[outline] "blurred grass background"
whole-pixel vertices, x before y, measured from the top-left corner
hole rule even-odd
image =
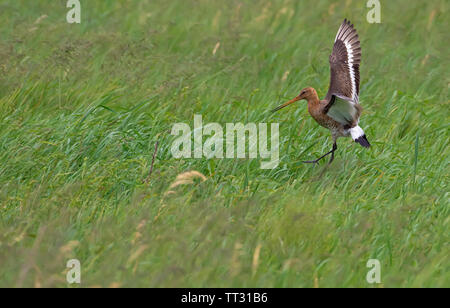
[[[0,4],[0,265],[0,286],[66,287],[66,261],[75,257],[82,262],[82,286],[125,287],[449,287],[449,72],[448,1],[382,1],[382,24],[368,24],[366,1],[244,1],[168,0],[136,1],[82,1],[81,25],[66,23],[66,1],[3,0]],[[315,87],[322,98],[327,92],[329,80],[328,56],[338,27],[344,18],[350,19],[359,31],[363,50],[360,101],[364,108],[361,124],[373,146],[369,151],[346,139],[339,140],[337,157],[331,167],[303,165],[300,161],[317,157],[331,148],[329,134],[308,116],[304,102],[272,115],[267,111],[309,86]],[[203,115],[203,122],[280,122],[280,166],[273,170],[261,170],[259,160],[234,159],[173,159],[169,151],[173,138],[168,132],[176,121],[192,124],[194,113]],[[381,286],[366,283],[366,262],[373,257],[382,261]],[[178,175],[194,170],[203,174],[207,180],[194,179],[192,184],[178,186],[168,195],[169,187]],[[146,184],[156,141],[159,145],[152,176]]]

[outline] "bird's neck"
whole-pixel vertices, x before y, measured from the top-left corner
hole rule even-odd
[[[309,96],[306,98],[308,105],[309,108],[312,108],[317,106],[320,105],[320,101],[318,96],[317,93],[313,93],[313,94]]]

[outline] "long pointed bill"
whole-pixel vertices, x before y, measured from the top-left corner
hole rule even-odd
[[[299,96],[295,97],[295,98],[280,106],[272,110],[272,112],[275,112],[295,102],[300,100]]]

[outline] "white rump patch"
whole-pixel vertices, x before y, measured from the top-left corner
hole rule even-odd
[[[350,131],[351,136],[354,141],[360,137],[361,137],[365,134],[363,130],[360,126],[358,126],[351,128]]]

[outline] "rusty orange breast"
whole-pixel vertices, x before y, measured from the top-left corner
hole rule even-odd
[[[323,112],[324,108],[325,107],[327,103],[326,101],[322,101],[311,99],[312,100],[308,100],[308,111],[310,114],[318,124],[322,126],[331,130],[339,130],[341,125]]]

